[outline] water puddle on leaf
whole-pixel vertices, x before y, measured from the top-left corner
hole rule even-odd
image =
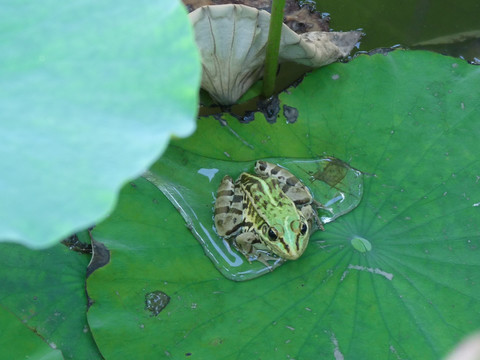
[[[236,281],[249,280],[268,273],[286,261],[280,258],[271,263],[270,269],[257,261],[248,262],[242,254],[238,252],[233,244],[217,235],[213,220],[213,210],[217,189],[222,178],[228,174],[235,179],[243,172],[253,173],[255,161],[243,162],[222,161],[199,157],[187,152],[174,151],[168,156],[164,156],[143,176],[161,190],[182,215],[191,231],[203,247],[206,254],[222,274],[229,279]],[[323,223],[327,224],[340,216],[349,212],[359,204],[363,191],[363,176],[361,172],[352,168],[339,159],[327,157],[315,159],[268,158],[263,160],[277,164],[287,169],[309,187],[315,199],[324,205],[325,209],[319,209],[319,216]],[[325,226],[326,232],[329,226]]]
[[[362,253],[364,253],[368,251],[371,251],[372,247],[371,243],[366,239],[359,237],[355,237],[351,239],[351,243],[354,248],[358,251]]]
[[[169,304],[170,298],[168,295],[161,291],[153,291],[145,295],[145,309],[151,312],[151,316],[156,316]]]

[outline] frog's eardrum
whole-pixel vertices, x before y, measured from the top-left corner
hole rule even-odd
[[[201,7],[190,13],[190,18],[194,28],[196,41],[200,51],[203,65],[202,86],[219,104],[230,105],[234,103],[249,89],[252,84],[262,77],[270,18],[270,14],[266,11],[242,5],[215,5]],[[325,32],[317,31],[298,34],[283,24],[279,55],[279,62],[291,61],[312,67],[318,67],[326,65],[348,55],[363,34],[359,31],[343,32]]]

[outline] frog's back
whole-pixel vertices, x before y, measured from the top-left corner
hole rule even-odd
[[[237,185],[242,188],[244,194],[244,214],[245,218],[259,216],[256,220],[259,224],[261,218],[266,224],[273,219],[282,218],[289,215],[296,216],[295,206],[290,198],[287,197],[280,188],[278,181],[272,178],[264,178],[247,173],[242,173],[237,181]]]

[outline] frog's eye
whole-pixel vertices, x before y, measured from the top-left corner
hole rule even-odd
[[[301,227],[300,231],[302,235],[305,235],[308,229],[306,223],[303,223]]]
[[[277,238],[278,237],[276,229],[272,228],[271,227],[268,231],[268,238],[269,236],[270,240],[275,241]]]

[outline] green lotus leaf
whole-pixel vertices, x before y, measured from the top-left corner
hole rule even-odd
[[[0,290],[0,319],[2,334],[0,344],[2,344],[2,359],[18,359],[22,358],[45,359],[35,354],[49,354],[52,358],[71,359],[88,359],[95,360],[101,358],[86,321],[87,299],[85,292],[85,271],[90,256],[83,256],[70,250],[65,246],[60,244],[44,250],[32,250],[17,244],[1,243],[0,248]],[[31,336],[37,339],[32,341]]]
[[[26,327],[19,319],[2,307],[0,305],[0,323],[2,330],[2,351],[5,357],[16,359],[25,358],[37,360],[60,360],[64,359],[60,350],[54,349]]]
[[[426,52],[397,51],[387,55],[361,56],[346,64],[334,64],[312,72],[301,84],[280,96],[282,110],[276,123],[270,125],[259,112],[252,123],[244,124],[225,114],[221,122],[213,118],[200,119],[196,133],[187,139],[173,141],[164,155],[151,169],[157,171],[168,164],[194,176],[201,168],[218,169],[209,182],[198,182],[193,191],[210,193],[210,202],[193,205],[211,215],[214,192],[224,174],[239,175],[231,172],[236,162],[268,158],[314,158],[332,156],[364,172],[364,192],[359,207],[325,226],[325,231],[314,233],[303,256],[259,278],[235,283],[219,273],[186,226],[182,217],[153,184],[141,178],[123,187],[117,208],[108,219],[95,228],[92,235],[110,250],[111,261],[90,276],[87,285],[89,295],[95,302],[89,310],[88,319],[97,344],[106,358],[150,357],[243,359],[260,358],[336,358],[359,359],[409,358],[440,359],[462,338],[477,329],[480,323],[480,283],[478,276],[480,237],[478,231],[480,200],[479,164],[480,102],[477,93],[480,69],[463,61]],[[151,294],[164,294],[170,301],[153,312],[148,304]],[[297,121],[287,120],[282,112],[293,108],[298,111]],[[179,178],[174,187],[181,193],[187,182]],[[174,178],[174,172],[163,176]]]
[[[2,83],[0,91],[1,116],[0,166],[2,173],[0,184],[0,240],[14,241],[36,248],[46,247],[77,230],[84,228],[105,217],[114,206],[119,188],[129,179],[138,176],[156,160],[166,147],[171,135],[187,136],[194,130],[200,74],[200,60],[186,12],[180,1],[142,1],[131,4],[110,1],[69,4],[48,0],[40,3],[10,1],[2,5],[2,40],[0,44],[0,76]]]

